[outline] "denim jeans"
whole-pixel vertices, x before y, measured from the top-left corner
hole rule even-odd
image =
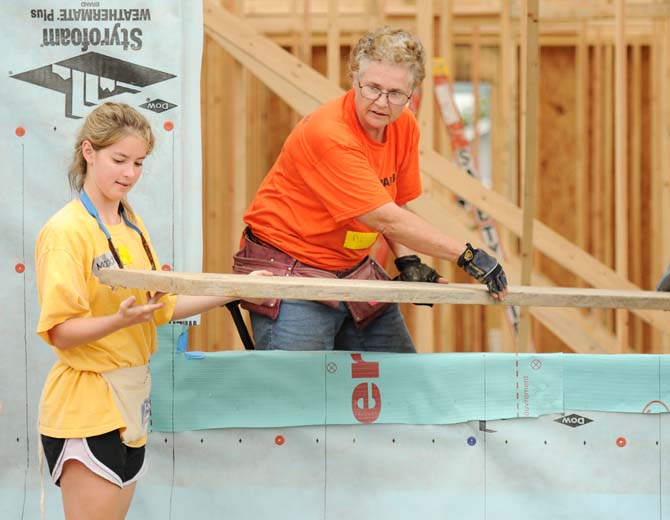
[[[388,310],[373,321],[363,330],[358,329],[346,305],[342,301],[336,309],[318,302],[299,300],[283,300],[276,320],[251,312],[251,319],[256,350],[318,351],[323,350],[363,351],[406,353],[415,352],[415,348],[397,304],[390,306]]]

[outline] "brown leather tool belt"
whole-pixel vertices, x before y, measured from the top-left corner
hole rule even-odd
[[[382,280],[391,279],[384,270],[374,259],[367,257],[350,269],[343,271],[330,271],[317,268],[303,263],[253,235],[248,226],[244,233],[244,242],[242,247],[234,256],[233,272],[239,274],[247,274],[256,270],[268,270],[276,276],[290,276],[301,277]],[[387,310],[391,303],[365,302],[345,302],[353,317],[358,328],[363,329],[372,321]],[[262,305],[242,301],[242,307],[250,311],[275,319],[277,318],[281,304],[281,299],[265,300]],[[321,301],[318,302],[336,309],[340,303],[336,301]]]

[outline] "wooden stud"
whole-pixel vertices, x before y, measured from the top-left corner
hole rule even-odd
[[[503,176],[507,187],[503,192],[512,203],[517,204],[519,196],[517,177],[517,158],[516,154],[517,146],[517,114],[516,110],[518,97],[517,86],[517,49],[516,36],[513,31],[510,13],[510,0],[503,0],[501,14],[501,27],[499,45],[501,61],[500,92],[502,115],[500,123],[504,130],[505,138],[501,157]]]
[[[338,20],[338,0],[328,0],[328,29],[327,52],[327,75],[330,81],[340,85],[340,44],[340,32]]]
[[[435,119],[435,102],[433,93],[434,87],[432,67],[432,59],[434,51],[433,21],[434,17],[433,4],[432,0],[417,0],[417,7],[416,18],[417,36],[425,48],[426,60],[426,76],[421,86],[422,90],[421,109],[418,116],[421,135],[421,140],[425,146],[434,149],[435,143],[434,131]],[[410,330],[417,346],[432,351],[434,336],[433,332],[434,322],[434,314],[424,307],[413,306],[405,309],[405,314],[408,318]],[[434,260],[429,260],[430,264]]]
[[[593,158],[591,196],[591,227],[590,231],[591,243],[591,254],[596,258],[602,261],[603,257],[602,234],[602,222],[603,218],[602,199],[603,155],[602,148],[603,122],[603,106],[602,101],[603,83],[603,48],[600,31],[598,29],[594,49],[594,58],[593,62],[594,72],[592,86],[592,95],[593,117],[591,123],[593,130],[593,141],[592,154]],[[599,314],[598,318],[603,318]]]
[[[661,222],[662,229],[666,229],[670,220],[670,95],[667,88],[667,81],[670,76],[670,16],[666,16],[663,25],[662,41],[663,53],[661,75],[664,87],[661,93],[660,140],[662,144],[660,161],[662,178]],[[661,253],[664,263],[670,262],[670,239],[668,231],[661,234]],[[660,352],[666,354],[670,352],[670,336],[665,333],[661,347]],[[657,274],[657,278],[661,277],[662,270]]]
[[[538,95],[539,53],[537,34],[538,34],[538,0],[528,0],[524,5],[524,15],[522,19],[522,53],[523,79],[522,84],[525,95],[522,99],[522,115],[523,161],[522,165],[523,179],[523,232],[521,238],[521,256],[522,260],[521,281],[522,285],[529,285],[531,281],[533,248],[533,234],[535,191],[535,181],[537,150],[537,117]],[[527,308],[522,308],[519,324],[519,339],[518,343],[519,351],[526,352],[530,350],[530,314]]]
[[[603,103],[603,190],[602,195],[605,207],[603,213],[604,255],[603,260],[610,267],[614,267],[614,222],[613,218],[614,192],[614,166],[613,162],[614,142],[614,115],[613,111],[614,105],[614,86],[613,82],[614,74],[614,51],[613,46],[608,44],[605,48],[604,61],[604,87],[602,99]]]
[[[651,233],[649,239],[652,244],[661,244],[663,239],[662,204],[662,163],[661,159],[663,146],[667,146],[661,138],[660,114],[662,110],[662,92],[667,87],[661,73],[662,65],[662,24],[661,20],[654,20],[652,28],[651,61],[651,101],[650,105],[651,119],[651,157],[652,161],[651,180]],[[650,271],[660,277],[663,263],[662,252],[656,252],[647,260]],[[651,353],[659,353],[663,348],[664,339],[660,331],[653,331],[651,339]]]
[[[433,307],[434,320],[433,331],[435,338],[435,351],[440,352],[452,352],[457,350],[455,340],[455,331],[457,327],[454,307],[449,305]],[[438,54],[445,59],[450,77],[455,82],[453,65],[454,59],[453,34],[453,18],[452,14],[453,0],[440,0]],[[448,158],[452,158],[452,154],[448,132],[444,124],[438,124],[439,132],[438,149],[441,154]],[[450,281],[454,276],[454,263],[437,259],[435,263],[436,270]]]
[[[434,123],[435,105],[433,93],[434,86],[432,68],[432,61],[434,40],[433,35],[433,22],[434,14],[432,1],[428,0],[417,0],[417,36],[424,46],[426,55],[426,76],[421,87],[423,92],[421,104],[422,104],[419,114],[419,122],[421,134],[421,141],[427,147],[434,148]]]
[[[632,45],[632,66],[631,91],[629,100],[630,128],[630,220],[629,251],[641,251],[643,242],[642,215],[643,208],[642,199],[642,162],[641,151],[642,147],[641,132],[642,96],[642,68],[641,45]],[[630,279],[639,286],[642,282],[642,255],[632,254],[630,258]],[[632,332],[631,341],[632,347],[641,353],[643,341],[643,331],[639,319],[634,318],[631,323]]]
[[[513,28],[511,16],[511,0],[503,0],[501,4],[500,21],[500,36],[498,44],[500,62],[499,67],[499,121],[494,121],[494,125],[500,128],[498,168],[493,170],[499,174],[494,176],[494,189],[503,195],[514,204],[518,206],[519,194],[518,169],[518,131],[517,44],[516,30]],[[503,336],[503,352],[516,352],[517,335],[509,323],[505,323],[507,332]],[[516,240],[508,230],[499,225],[499,235],[503,247],[509,257],[511,252],[517,248]]]
[[[575,104],[576,162],[575,166],[576,174],[575,191],[576,211],[576,224],[575,243],[583,249],[588,249],[588,225],[589,171],[587,157],[588,133],[588,95],[589,63],[588,48],[586,38],[586,22],[582,22],[578,43],[576,47],[575,62],[576,81]]]
[[[628,179],[627,106],[628,102],[627,89],[627,45],[625,31],[625,0],[616,0],[616,31],[615,96],[615,208],[615,264],[617,273],[623,277],[629,278],[628,265],[628,257],[629,253],[628,242],[629,231],[628,226]],[[628,350],[629,338],[629,313],[621,309],[616,311],[617,340],[621,352]]]
[[[454,5],[454,0],[440,0],[440,7],[439,32],[440,35],[439,48],[439,53],[445,60],[449,73],[454,80],[455,68],[454,35],[453,9]]]
[[[473,109],[472,118],[473,138],[471,144],[472,155],[477,169],[479,169],[479,153],[480,137],[478,128],[479,124],[480,90],[479,70],[480,62],[480,27],[476,25],[473,32],[471,46],[470,76],[473,98]]]

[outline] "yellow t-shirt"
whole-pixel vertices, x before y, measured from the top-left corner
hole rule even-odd
[[[166,305],[154,314],[153,322],[126,327],[94,342],[65,350],[52,347],[58,358],[47,377],[41,399],[39,415],[39,433],[58,438],[76,438],[97,435],[125,426],[106,382],[99,373],[119,368],[145,365],[157,348],[156,326],[167,323],[174,312],[176,296],[166,296],[162,300]],[[45,224],[37,239],[35,257],[38,293],[41,309],[37,332],[44,341],[51,344],[48,330],[70,318],[103,316],[117,313],[121,302],[133,294],[138,304],[147,303],[146,291],[139,289],[112,288],[99,282],[97,272],[100,267],[115,266],[106,237],[96,221],[86,210],[79,200],[75,199],[59,211]],[[125,269],[150,270],[151,265],[137,232],[124,224],[107,226]],[[156,265],[160,265],[142,221],[138,218],[136,224],[142,231],[150,247]],[[139,447],[146,442],[144,438],[132,444]]]

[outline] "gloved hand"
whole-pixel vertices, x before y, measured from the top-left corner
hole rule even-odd
[[[394,262],[400,274],[394,280],[414,282],[426,282],[437,283],[441,276],[431,267],[421,262],[420,258],[416,255],[407,255],[396,258]],[[433,304],[427,303],[415,303],[415,305],[424,305],[432,308]]]
[[[502,293],[507,286],[507,280],[503,269],[496,259],[488,254],[484,250],[473,248],[471,244],[467,243],[466,250],[462,253],[458,259],[458,266],[463,268],[468,274],[487,285],[489,292],[496,294]]]

